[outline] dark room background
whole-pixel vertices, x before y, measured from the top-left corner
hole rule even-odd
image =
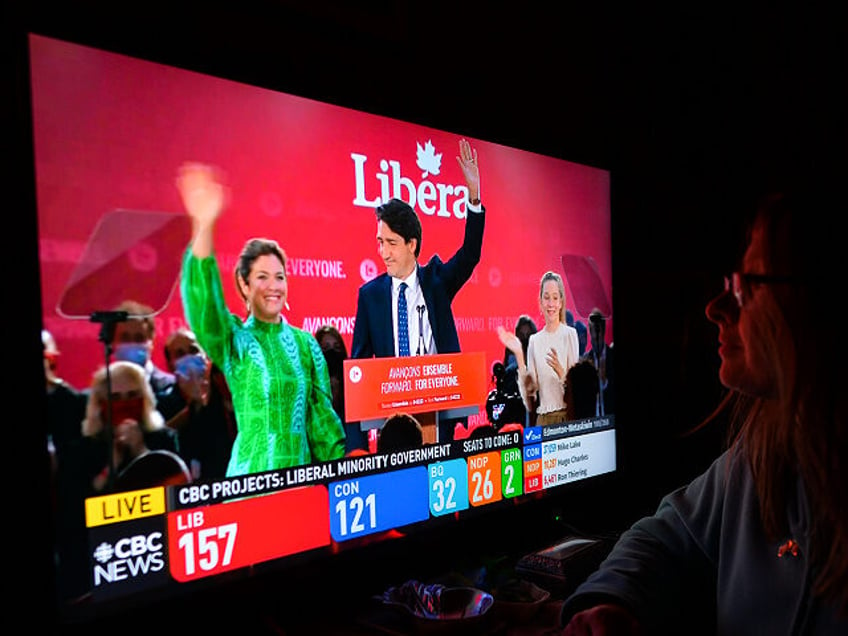
[[[716,333],[704,316],[704,303],[720,289],[723,274],[733,268],[743,217],[761,191],[800,171],[825,171],[842,176],[845,148],[845,21],[839,10],[822,10],[800,3],[775,9],[683,3],[672,5],[589,3],[417,3],[393,0],[311,2],[244,0],[219,6],[208,3],[64,3],[58,8],[39,2],[7,10],[10,101],[7,221],[25,240],[4,239],[13,256],[7,260],[7,293],[16,309],[6,334],[24,332],[29,352],[38,351],[37,330],[23,328],[39,321],[40,309],[17,297],[19,286],[37,285],[37,276],[18,277],[36,267],[34,202],[25,59],[27,30],[38,33],[459,133],[611,170],[618,396],[618,428],[622,442],[622,482],[631,485],[620,501],[626,517],[653,511],[660,495],[700,472],[721,449],[721,427],[686,436],[720,398]],[[843,214],[844,202],[814,221],[825,225]],[[36,381],[42,370],[36,357],[22,365]],[[38,431],[30,431],[39,451]]]

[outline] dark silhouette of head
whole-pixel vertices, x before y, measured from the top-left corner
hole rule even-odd
[[[598,373],[591,360],[584,358],[571,367],[567,372],[566,385],[566,398],[567,410],[569,419],[580,419],[592,417],[596,414],[596,401],[599,389],[599,382]]]
[[[378,434],[377,449],[379,453],[417,448],[423,446],[423,430],[418,420],[408,413],[396,413],[387,419]]]
[[[593,351],[594,350],[598,351],[602,350],[605,345],[605,328],[606,320],[602,313],[596,308],[589,315],[589,324],[588,328]]]
[[[537,326],[530,316],[526,314],[521,314],[517,320],[514,332],[521,343],[524,356],[526,361],[530,336],[538,331]],[[510,353],[508,349],[505,349],[504,360],[508,358]]]

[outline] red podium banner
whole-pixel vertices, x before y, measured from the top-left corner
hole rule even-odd
[[[351,359],[344,361],[345,416],[347,421],[355,421],[387,418],[396,412],[420,413],[484,405],[487,394],[486,356],[484,352],[441,354],[421,356],[385,358]]]

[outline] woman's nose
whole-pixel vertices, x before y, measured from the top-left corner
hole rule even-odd
[[[724,322],[733,322],[737,320],[739,316],[739,309],[738,304],[732,290],[722,290],[708,302],[705,309],[705,313],[708,319],[715,323]]]

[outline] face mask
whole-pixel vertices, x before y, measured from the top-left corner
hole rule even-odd
[[[204,358],[198,354],[188,354],[178,358],[175,362],[175,370],[176,374],[186,379],[190,379],[202,377],[205,373],[206,369],[206,363]]]
[[[127,419],[131,419],[141,423],[143,415],[144,401],[142,397],[134,397],[136,398],[116,399],[112,401],[112,423],[115,427]],[[106,423],[109,413],[109,406],[107,401],[102,407],[101,416]]]
[[[136,343],[120,343],[115,347],[114,355],[116,360],[127,361],[132,362],[140,366],[144,367],[149,359],[149,351],[147,345]]]

